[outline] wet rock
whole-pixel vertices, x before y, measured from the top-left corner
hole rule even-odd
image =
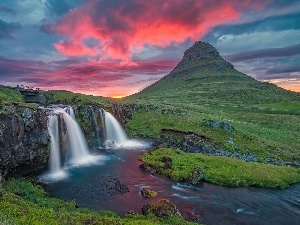
[[[145,198],[151,198],[156,196],[157,194],[157,192],[153,190],[146,188],[142,188],[141,191],[141,195]]]
[[[166,199],[162,199],[155,203],[147,203],[143,206],[142,211],[143,214],[146,215],[150,213],[152,213],[157,216],[160,217],[169,217],[173,216],[180,215],[179,211],[173,203]]]
[[[203,169],[199,166],[197,166],[197,167],[193,169],[192,173],[190,175],[190,183],[194,185],[200,183],[202,181],[204,174],[204,173]]]
[[[50,138],[47,126],[47,116],[45,111],[37,108],[30,108],[15,106],[3,106],[4,112],[0,114],[0,170],[5,177],[8,173],[36,167],[38,165],[44,165],[49,157],[49,146]]]

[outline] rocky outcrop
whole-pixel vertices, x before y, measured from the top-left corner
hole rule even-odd
[[[15,171],[44,164],[49,156],[49,143],[50,139],[47,126],[47,116],[45,111],[37,108],[32,108],[10,105],[2,105],[0,110],[0,170],[3,176],[5,176],[9,173],[15,172]]]
[[[204,119],[203,122],[205,124],[208,126],[212,127],[213,128],[220,128],[228,132],[232,132],[234,129],[234,128],[231,124],[224,122],[220,122],[213,120],[208,120]]]
[[[182,59],[173,70],[171,73],[182,71],[190,69],[194,67],[202,67],[209,68],[211,67],[217,69],[224,69],[229,68],[234,69],[233,65],[228,62],[222,58],[216,48],[211,45],[208,43],[200,41],[198,41],[190,48],[185,51]]]

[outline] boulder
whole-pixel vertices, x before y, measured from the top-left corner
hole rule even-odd
[[[156,191],[146,188],[142,188],[141,190],[141,194],[144,198],[148,198],[155,197],[158,193]]]
[[[173,216],[180,215],[179,211],[173,203],[166,199],[162,199],[155,203],[147,203],[143,206],[142,211],[143,214],[146,215],[150,213],[152,213],[157,216],[160,217],[169,217]]]

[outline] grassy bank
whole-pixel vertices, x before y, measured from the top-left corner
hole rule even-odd
[[[125,224],[161,225],[166,224],[183,224],[196,224],[194,223],[190,223],[177,216],[164,219],[151,215],[145,216],[136,214],[127,216],[123,218],[120,217],[115,213],[107,211],[94,211],[84,208],[78,208],[75,202],[71,202],[49,197],[40,186],[33,183],[23,178],[21,179],[13,179],[5,181],[3,185],[3,195],[0,201],[0,224],[45,224],[57,224],[61,225],[66,224],[105,224],[109,225],[116,224],[120,225]]]
[[[155,104],[155,110],[141,110],[134,112],[132,119],[126,125],[126,131],[131,136],[137,136],[141,134],[153,137],[159,137],[162,129],[171,129],[186,132],[191,132],[201,136],[205,136],[211,145],[220,147],[231,152],[238,148],[240,153],[255,153],[260,157],[262,161],[267,157],[288,161],[300,161],[300,134],[299,130],[300,118],[300,108],[295,104],[293,110],[275,110],[265,107],[247,107],[231,105],[198,105],[183,103],[172,102],[167,104]],[[203,121],[204,119],[230,123],[234,128],[234,132],[228,132],[222,129],[209,127]],[[233,144],[228,143],[229,138],[233,140]]]
[[[188,181],[192,179],[191,177],[195,168],[200,167],[204,173],[203,180],[215,184],[233,186],[258,186],[268,188],[285,188],[292,184],[300,182],[300,169],[283,166],[279,166],[243,161],[231,158],[215,156],[209,156],[199,153],[185,153],[179,150],[175,150],[167,148],[162,148],[146,153],[140,159],[147,164],[148,169],[155,169],[156,172],[166,175],[175,180]],[[166,167],[165,164],[166,158],[171,158],[172,163],[172,167]]]

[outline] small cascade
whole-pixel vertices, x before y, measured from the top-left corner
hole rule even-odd
[[[69,114],[74,121],[75,119],[75,115],[74,111],[72,107],[70,107],[69,110],[70,113]]]
[[[111,143],[109,142],[111,141],[117,145],[121,145],[127,141],[128,139],[126,134],[124,130],[121,126],[120,124],[110,113],[103,110],[104,111],[105,123],[105,134],[106,134],[105,138],[107,143]]]
[[[59,139],[58,126],[58,122],[57,115],[49,115],[48,118],[48,129],[50,136],[51,140],[50,147],[50,157],[49,161],[50,171],[51,174],[56,174],[60,172],[61,170],[60,156]]]
[[[70,106],[66,107],[63,109],[63,110],[71,116],[71,118],[75,120],[75,114],[73,108]]]

